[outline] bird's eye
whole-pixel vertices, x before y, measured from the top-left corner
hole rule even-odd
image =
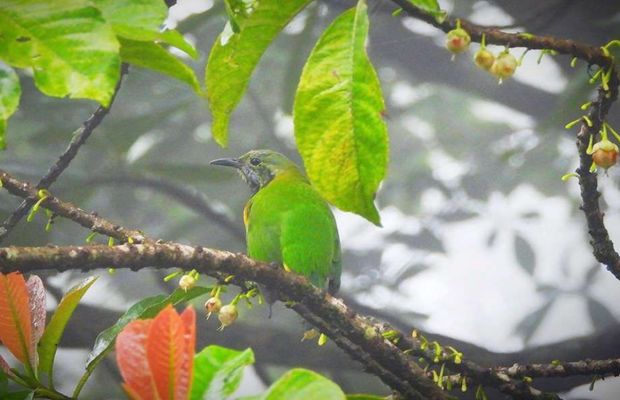
[[[254,166],[258,166],[261,162],[262,161],[258,158],[252,158],[250,161],[250,163]]]

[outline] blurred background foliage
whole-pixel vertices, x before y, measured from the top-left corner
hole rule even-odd
[[[562,182],[559,177],[576,168],[575,130],[565,131],[564,124],[580,115],[579,105],[591,99],[594,88],[588,84],[588,67],[580,62],[572,69],[567,56],[546,57],[537,65],[538,51],[531,51],[514,78],[501,85],[470,62],[477,45],[454,61],[442,46],[445,34],[419,21],[390,15],[396,6],[386,0],[369,2],[371,24],[369,52],[382,80],[391,142],[389,174],[377,198],[385,227],[379,228],[352,214],[337,213],[345,255],[342,296],[361,312],[385,319],[406,330],[414,326],[439,335],[443,344],[452,344],[471,358],[487,364],[620,357],[620,285],[592,257],[575,181]],[[59,197],[127,226],[141,229],[152,237],[244,252],[241,210],[250,192],[232,171],[210,167],[207,161],[257,148],[275,149],[299,161],[292,133],[291,103],[303,63],[321,32],[336,15],[355,4],[349,0],[323,0],[309,6],[270,47],[253,76],[247,95],[233,116],[229,149],[220,149],[211,138],[207,104],[181,83],[149,71],[131,68],[111,112],[52,190]],[[303,326],[293,313],[278,305],[271,321],[264,306],[243,311],[238,324],[216,333],[217,322],[202,320],[199,341],[255,350],[258,363],[243,385],[243,393],[255,393],[292,365],[313,368],[337,381],[347,391],[386,394],[387,389],[331,344],[320,348],[313,343],[299,343]],[[620,35],[620,4],[613,0],[445,1],[440,3],[449,13],[486,25],[563,37],[601,45]],[[0,155],[0,168],[31,182],[37,181],[68,143],[72,133],[97,106],[91,102],[53,99],[39,94],[26,74],[21,77],[24,92],[19,112],[9,121],[8,150]],[[143,297],[172,289],[161,279],[165,272],[148,271],[104,273],[91,291],[64,339],[58,377],[71,388],[97,332],[109,326],[130,304]],[[202,57],[187,61],[201,77],[210,47],[226,22],[222,1],[184,0],[172,8],[169,22],[195,43]],[[8,240],[9,245],[81,244],[89,232],[59,218],[50,233],[44,231],[45,220],[42,213],[31,223],[21,223]],[[546,381],[542,387],[569,392],[565,398],[616,399],[620,386],[617,378],[597,383],[595,392],[587,392],[587,380]],[[611,238],[620,239],[620,194],[617,167],[599,175]],[[118,373],[110,362],[96,374],[84,393],[87,398],[120,398]],[[48,284],[56,297],[81,275],[48,273]],[[0,216],[3,220],[19,202],[0,191]],[[618,105],[611,110],[611,125],[620,128]]]

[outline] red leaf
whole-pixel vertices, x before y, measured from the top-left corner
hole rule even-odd
[[[158,393],[162,400],[176,400],[175,395],[177,383],[177,371],[181,370],[183,363],[183,356],[186,345],[185,334],[185,329],[180,317],[174,308],[170,304],[161,311],[153,321],[149,330],[148,339],[146,345],[146,353],[150,369],[156,383]]]
[[[21,273],[15,272],[6,275],[0,273],[0,340],[17,359],[31,368],[30,357],[34,352],[32,346],[31,319],[29,304],[29,297],[25,281]]]
[[[147,335],[152,324],[152,320],[137,320],[128,324],[116,338],[116,348],[117,362],[122,376],[125,383],[123,386],[130,398],[148,400],[155,399],[159,399],[157,392],[155,383],[148,364],[146,354],[146,349]]]
[[[29,307],[31,315],[31,329],[32,333],[31,344],[33,350],[37,348],[37,344],[42,336],[45,329],[46,313],[46,295],[44,286],[42,280],[37,275],[31,275],[26,283],[27,289],[29,293]],[[38,365],[38,351],[32,351],[30,358],[32,366],[36,368]]]
[[[185,347],[182,356],[182,363],[181,367],[177,372],[177,382],[175,390],[175,399],[188,399],[193,373],[193,363],[195,350],[196,332],[196,314],[194,309],[190,305],[181,315],[181,320],[184,327],[184,333]]]

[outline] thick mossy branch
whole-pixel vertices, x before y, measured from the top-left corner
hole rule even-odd
[[[521,33],[508,33],[493,27],[486,27],[472,23],[464,19],[460,19],[461,27],[469,33],[472,41],[481,42],[483,33],[487,44],[503,45],[510,47],[522,47],[530,49],[544,49],[557,51],[558,53],[570,55],[586,61],[589,65],[598,65],[606,68],[611,66],[612,59],[606,55],[600,47],[588,45],[571,40],[547,36],[539,36]],[[400,7],[410,16],[424,21],[446,32],[457,28],[457,18],[447,18],[442,22],[438,22],[435,17],[412,4],[409,0],[391,0]]]
[[[384,382],[407,398],[418,399],[444,399],[447,395],[426,377],[422,369],[392,343],[379,335],[367,337],[368,330],[374,328],[366,319],[357,315],[338,299],[331,297],[312,285],[304,278],[264,263],[257,262],[241,254],[171,243],[154,244],[128,244],[117,246],[45,247],[10,247],[0,249],[0,271],[5,272],[16,270],[31,272],[46,269],[87,271],[111,266],[136,270],[148,267],[194,269],[201,273],[218,277],[223,272],[244,280],[255,281],[275,290],[280,300],[302,303],[313,314],[325,322],[319,327],[330,326],[326,333],[341,345],[346,341],[352,344],[343,348],[354,358],[362,362],[370,360],[375,362],[364,364],[370,372],[377,374]]]
[[[497,367],[493,368],[494,371],[515,378],[522,378],[526,377],[533,378],[541,378],[564,377],[580,375],[598,376],[602,377],[611,376],[620,376],[620,359],[609,359],[607,360],[584,360],[572,362],[565,362],[557,361],[546,364],[527,364],[525,365],[515,364],[509,367]]]

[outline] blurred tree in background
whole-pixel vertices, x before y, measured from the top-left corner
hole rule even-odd
[[[564,124],[582,114],[578,106],[596,96],[585,62],[570,67],[570,57],[546,55],[538,65],[539,51],[529,51],[513,78],[501,84],[470,61],[478,45],[452,61],[444,46],[445,33],[418,19],[391,15],[397,7],[391,0],[369,1],[370,30],[368,52],[380,78],[386,102],[390,147],[388,175],[376,197],[383,225],[382,229],[353,214],[336,212],[343,249],[343,285],[339,294],[352,309],[388,322],[407,333],[417,326],[444,345],[452,345],[467,357],[485,366],[620,357],[620,288],[616,279],[593,259],[576,180],[561,181],[560,177],[578,166],[574,129],[565,131]],[[301,164],[293,136],[292,105],[301,70],[318,37],[336,16],[355,5],[353,1],[333,0],[313,2],[292,21],[266,51],[231,122],[229,146],[224,151],[212,139],[208,104],[182,83],[152,71],[131,66],[112,109],[53,188],[54,195],[158,239],[239,252],[246,251],[241,211],[249,193],[229,172],[209,166],[208,161],[262,147],[279,151]],[[299,365],[325,374],[348,392],[390,393],[378,379],[367,374],[332,343],[322,347],[299,341],[303,330],[297,316],[278,303],[270,320],[263,306],[242,314],[238,323],[223,332],[216,332],[217,323],[199,318],[198,340],[238,348],[252,347],[256,355],[255,373],[245,377],[243,392],[252,395],[267,386],[285,370]],[[478,24],[602,45],[620,36],[620,4],[616,1],[475,1],[440,1],[443,10]],[[59,99],[42,96],[26,73],[20,71],[23,91],[19,110],[10,120],[7,150],[0,156],[0,168],[26,181],[36,182],[64,149],[73,132],[96,107],[91,101]],[[98,332],[110,326],[129,305],[146,296],[171,291],[175,284],[163,282],[166,270],[118,271],[112,275],[102,274],[71,321],[61,346],[57,379],[70,386],[82,372],[83,361]],[[199,50],[199,59],[183,58],[201,78],[209,49],[227,20],[223,2],[187,0],[171,7],[167,26],[177,28]],[[43,217],[17,225],[4,244],[17,246],[72,245],[90,232],[60,217],[49,232],[43,231]],[[565,399],[616,399],[620,384],[616,377],[597,382],[593,392],[588,391],[591,376],[541,380],[538,388],[565,394]],[[617,167],[598,174],[610,238],[620,238],[620,194]],[[106,362],[83,392],[86,398],[119,398],[120,386],[112,393],[109,381],[120,381],[114,364]],[[56,295],[83,275],[78,272],[45,273],[47,289]],[[0,219],[12,214],[20,200],[0,191]],[[620,126],[616,105],[607,121],[613,126]],[[94,242],[107,244],[107,238],[96,236]],[[513,50],[518,57],[524,49]]]

